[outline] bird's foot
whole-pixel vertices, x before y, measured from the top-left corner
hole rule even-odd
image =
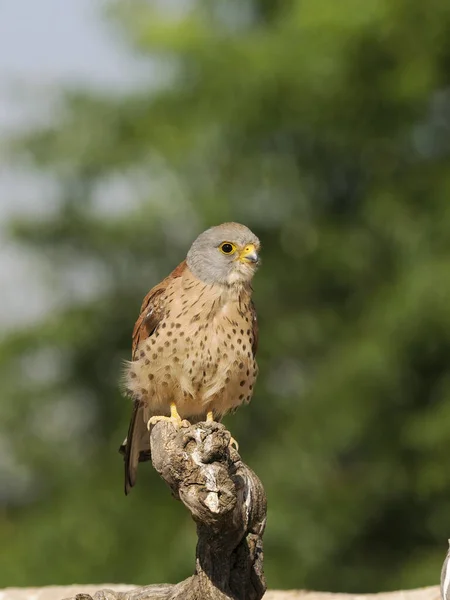
[[[183,427],[189,427],[190,423],[186,420],[181,418],[178,412],[174,403],[172,403],[170,407],[171,409],[171,415],[169,416],[160,415],[152,416],[149,420],[147,424],[147,428],[149,431],[152,426],[161,421],[169,422],[172,423],[175,429],[179,429]]]
[[[237,441],[231,435],[230,440],[228,445],[232,447],[237,451],[239,450],[239,445]],[[213,411],[208,411],[206,417],[206,421],[207,423],[211,423],[215,422]]]
[[[189,427],[190,423],[186,420],[181,418],[180,416],[176,417],[170,416],[166,416],[160,415],[162,416],[154,416],[149,419],[147,425],[147,429],[150,430],[152,426],[161,421],[168,422],[172,423],[175,428],[179,429],[183,427]]]

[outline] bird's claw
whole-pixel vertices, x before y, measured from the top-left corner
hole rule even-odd
[[[168,422],[172,423],[172,424],[177,430],[183,427],[189,427],[190,423],[186,420],[178,416],[167,416],[160,415],[156,416],[152,416],[148,421],[147,425],[147,429],[150,430],[152,426],[161,421]]]

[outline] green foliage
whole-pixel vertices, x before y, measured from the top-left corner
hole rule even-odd
[[[143,62],[148,59],[150,82],[125,95],[67,89],[51,125],[32,131],[11,143],[15,153],[55,180],[59,194],[58,208],[42,220],[22,220],[12,225],[13,238],[39,256],[49,268],[49,284],[61,300],[47,317],[6,337],[0,346],[1,383],[0,437],[13,461],[2,495],[0,566],[0,585],[32,585],[112,581],[143,583],[179,580],[193,571],[195,535],[193,524],[148,466],[142,466],[138,485],[127,499],[122,493],[122,465],[117,449],[125,434],[131,406],[117,392],[122,360],[129,357],[131,329],[144,293],[183,258],[191,241],[204,227],[227,220],[245,222],[262,238],[264,263],[253,286],[260,319],[260,375],[253,403],[226,421],[240,445],[243,458],[262,478],[268,495],[269,512],[265,546],[268,586],[326,589],[333,591],[373,591],[437,583],[450,529],[450,483],[447,460],[450,453],[450,142],[450,5],[447,1],[355,0],[198,2],[180,14],[158,12],[145,3],[118,3],[112,19]],[[106,197],[122,185],[133,200],[121,214],[98,209],[99,197]]]

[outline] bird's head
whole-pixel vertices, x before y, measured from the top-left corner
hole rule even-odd
[[[192,245],[187,256],[187,264],[192,273],[198,278],[208,284],[217,283],[228,286],[236,284],[250,282],[259,264],[260,241],[252,231],[243,225],[231,222],[210,228],[199,235]]]

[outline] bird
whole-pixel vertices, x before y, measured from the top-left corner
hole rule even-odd
[[[125,461],[125,495],[135,485],[139,461],[150,460],[150,438],[148,430],[159,421],[169,421],[177,428],[190,423],[220,421],[222,416],[251,401],[258,372],[256,357],[258,342],[258,327],[256,310],[252,298],[251,282],[260,262],[260,240],[246,225],[231,222],[211,227],[199,235],[192,244],[185,259],[164,279],[150,290],[143,300],[140,312],[132,333],[132,359],[124,365],[124,391],[134,402],[127,436],[120,449]]]

